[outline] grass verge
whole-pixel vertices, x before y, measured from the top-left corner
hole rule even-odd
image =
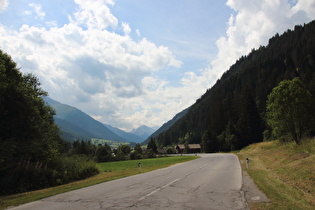
[[[302,209],[314,209],[315,203],[315,139],[310,139],[297,146],[294,142],[283,144],[277,141],[259,143],[251,145],[245,148],[238,153],[237,154],[242,163],[243,170],[246,170],[245,158],[249,158],[250,162],[250,167],[248,172],[256,184],[267,196],[272,201],[269,203],[250,203],[250,209]]]
[[[143,172],[147,172],[161,168],[167,167],[174,164],[189,161],[199,157],[193,156],[177,156],[175,157],[166,157],[149,159],[135,160],[115,162],[99,163],[98,166],[101,172],[101,173],[95,176],[82,180],[50,188],[34,191],[19,194],[4,196],[0,196],[0,209],[4,209],[11,206],[16,206],[58,194],[89,186],[108,181],[120,178],[137,174]],[[138,167],[138,163],[141,163],[141,172]]]

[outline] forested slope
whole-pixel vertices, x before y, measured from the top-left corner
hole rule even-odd
[[[175,123],[166,131],[158,135],[155,139],[160,146],[164,146],[176,143],[200,143],[205,152],[224,151],[228,151],[242,148],[251,143],[258,142],[270,137],[265,118],[267,97],[275,86],[277,86],[280,81],[299,77],[307,89],[311,92],[314,98],[315,90],[315,20],[303,26],[295,26],[294,31],[288,30],[280,36],[277,34],[269,40],[269,44],[258,49],[253,49],[247,56],[243,56],[226,72],[222,76],[211,89],[208,89],[204,95],[190,108],[187,114]]]
[[[124,142],[128,142],[124,138],[118,135],[109,129],[101,123],[80,110],[74,107],[64,104],[58,102],[48,97],[44,97],[45,102],[49,105],[56,111],[56,115],[54,117],[56,123],[59,127],[63,138],[71,142],[79,139],[89,140],[92,138],[97,138],[109,140],[115,140]]]
[[[187,108],[175,115],[172,119],[165,123],[157,130],[146,139],[142,144],[144,145],[148,144],[151,138],[154,137],[158,136],[161,133],[169,129],[175,122],[181,118],[188,112],[189,108],[189,107]]]

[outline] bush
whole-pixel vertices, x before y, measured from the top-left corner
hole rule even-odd
[[[91,176],[95,175],[100,172],[97,167],[95,162],[89,161],[81,157],[75,156],[73,157],[60,157],[53,160],[43,166],[36,163],[25,163],[20,166],[16,166],[10,170],[5,172],[0,172],[0,181],[1,185],[0,192],[1,195],[19,193],[32,190],[36,190],[40,189],[54,186],[77,180],[84,179]]]
[[[109,146],[105,145],[106,146],[99,146],[96,151],[96,155],[95,156],[96,162],[107,162],[111,160],[112,156],[111,154],[112,152]]]
[[[132,151],[130,154],[130,158],[131,160],[142,159],[142,155],[136,150]]]
[[[146,151],[144,155],[144,158],[156,158],[156,155],[154,151],[152,150],[154,149],[150,149]]]
[[[175,154],[176,152],[174,148],[173,147],[169,147],[168,149],[167,147],[167,154]]]

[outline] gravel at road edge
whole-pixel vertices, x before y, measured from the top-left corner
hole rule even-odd
[[[268,202],[270,201],[264,193],[260,191],[251,178],[248,174],[247,171],[243,171],[242,174],[242,179],[243,183],[242,188],[241,190],[244,192],[247,203],[260,202]]]

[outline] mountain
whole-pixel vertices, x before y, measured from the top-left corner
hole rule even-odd
[[[54,116],[56,124],[58,125],[62,133],[62,137],[69,141],[79,140],[83,139],[85,140],[89,140],[92,138],[97,138],[109,140],[115,140],[125,142],[127,142],[127,140],[113,132],[101,123],[80,110],[74,107],[60,103],[48,97],[44,97],[45,102],[56,110],[56,115]]]
[[[252,143],[259,142],[269,138],[271,132],[266,123],[266,101],[273,88],[277,86],[282,80],[291,80],[296,77],[300,79],[305,87],[315,97],[315,20],[307,24],[295,26],[294,30],[288,30],[281,35],[277,34],[270,39],[267,46],[261,46],[257,49],[253,49],[248,55],[242,57],[224,73],[220,79],[197,100],[183,117],[175,122],[170,128],[154,137],[155,141],[160,145],[165,146],[175,143],[200,143],[204,152],[228,151],[240,149]],[[315,134],[315,128],[310,132]]]
[[[122,137],[128,141],[128,142],[132,142],[139,143],[143,142],[144,140],[143,138],[134,134],[127,132],[126,132],[122,130],[107,124],[104,124],[106,127],[118,135]]]
[[[189,108],[187,108],[185,109],[179,113],[175,115],[172,119],[165,123],[152,134],[141,144],[145,144],[144,145],[148,143],[151,138],[151,137],[155,137],[169,129],[176,121],[180,119],[188,112]]]
[[[140,137],[144,140],[143,141],[149,137],[154,131],[155,133],[155,130],[154,129],[144,125],[143,125],[139,127],[135,129],[134,129],[129,133],[131,133]]]

